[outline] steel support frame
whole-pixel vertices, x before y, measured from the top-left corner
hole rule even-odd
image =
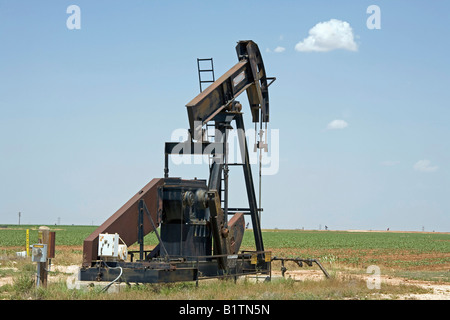
[[[253,180],[252,172],[249,157],[248,147],[247,142],[245,135],[245,128],[242,113],[238,113],[235,117],[236,124],[238,132],[238,137],[240,148],[243,166],[243,170],[246,187],[253,230],[256,250],[260,252],[264,252],[264,248],[261,228],[257,205],[256,197]],[[264,254],[259,258],[264,260]]]
[[[168,164],[168,155],[176,152],[182,154],[205,154],[207,151],[214,156],[214,160],[210,170],[210,174],[208,188],[211,193],[210,202],[210,206],[215,203],[214,197],[212,193],[216,192],[216,196],[220,197],[221,183],[221,179],[224,169],[224,165],[227,146],[227,137],[226,130],[231,127],[230,122],[235,120],[242,161],[244,178],[245,182],[249,207],[249,213],[251,217],[256,250],[260,252],[264,252],[264,247],[257,203],[249,155],[248,146],[245,134],[245,128],[243,116],[242,112],[224,112],[216,116],[216,130],[220,130],[222,139],[220,142],[189,142],[172,143],[166,142],[165,149],[165,165],[164,174],[167,179],[169,171]],[[215,251],[218,255],[227,254],[225,247],[221,240],[219,225],[222,221],[214,221],[213,226],[213,233],[215,236]],[[217,211],[214,206],[211,213],[213,218],[219,216]],[[264,259],[264,253],[259,257],[259,261]],[[224,266],[224,261],[220,261],[220,265]],[[224,217],[229,213],[225,212]],[[226,209],[228,207],[228,203],[226,203]],[[228,222],[224,220],[224,225]]]
[[[96,265],[89,267],[85,267],[80,270],[80,281],[110,282],[116,279],[117,282],[136,283],[169,283],[174,282],[197,281],[205,279],[218,278],[227,278],[251,275],[263,274],[271,277],[271,262],[261,261],[255,261],[254,256],[259,256],[263,253],[255,251],[248,251],[238,255],[217,255],[201,257],[190,257],[197,259],[188,261],[183,258],[167,262],[157,260],[151,261],[125,262],[107,262],[99,260]],[[224,257],[228,264],[228,267],[226,271],[219,267],[217,259]],[[118,279],[117,278],[121,271],[122,276]]]

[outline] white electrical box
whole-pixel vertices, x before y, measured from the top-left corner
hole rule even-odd
[[[120,237],[116,232],[115,234],[100,234],[99,237],[98,252],[98,256],[104,258],[108,258],[108,260],[119,260],[126,261],[128,252],[126,244],[119,244]]]
[[[116,232],[115,234],[99,234],[98,255],[101,257],[118,257],[119,245],[119,236]]]
[[[35,262],[46,262],[47,258],[47,244],[35,244],[33,245],[32,246],[32,261]]]

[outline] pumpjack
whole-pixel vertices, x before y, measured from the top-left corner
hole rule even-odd
[[[164,177],[153,179],[83,241],[83,263],[80,272],[80,280],[95,281],[117,281],[148,283],[158,283],[182,281],[197,281],[204,278],[258,274],[271,274],[272,253],[264,249],[260,218],[262,208],[258,208],[246,137],[242,106],[236,98],[246,91],[253,124],[267,125],[269,118],[269,99],[268,88],[275,78],[267,76],[260,51],[255,41],[238,41],[236,48],[238,62],[186,105],[189,123],[189,138],[183,142],[165,142]],[[190,180],[169,176],[169,156],[175,154],[210,155],[209,181],[197,179]],[[228,206],[228,186],[229,168],[233,165],[242,166],[249,208],[234,208]],[[234,124],[237,131],[242,163],[227,163],[227,137]],[[240,251],[245,229],[245,216],[250,216],[255,246],[254,250]],[[160,244],[150,250],[144,249],[144,236],[154,231]],[[207,126],[213,126],[216,133],[212,141],[206,137]],[[267,143],[261,138],[254,148],[267,149]],[[135,243],[139,244],[139,250],[128,252],[127,247]]]

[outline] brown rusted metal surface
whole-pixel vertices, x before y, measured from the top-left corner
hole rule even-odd
[[[222,270],[226,268],[226,257],[221,255],[228,255],[228,250],[226,238],[228,235],[228,230],[224,226],[225,223],[223,211],[221,208],[221,204],[219,194],[217,190],[208,190],[207,202],[210,212],[210,219],[213,238],[214,250],[214,254],[220,256],[218,259],[219,266]]]
[[[55,233],[56,232],[52,231],[50,233],[49,231],[48,249],[48,258],[55,258]]]
[[[228,234],[229,247],[230,249],[229,254],[238,254],[242,240],[244,235],[245,227],[245,221],[243,213],[235,213],[231,219],[228,222],[229,236]]]
[[[152,179],[152,180],[118,210],[90,235],[84,240],[83,249],[83,266],[90,266],[92,261],[97,260],[98,244],[98,237],[100,233],[118,233],[120,237],[125,243],[128,246],[134,243],[138,240],[138,204],[140,199],[144,200],[155,224],[157,228],[160,222],[160,217],[158,213],[158,208],[160,208],[158,193],[158,188],[163,185],[164,179],[160,178]],[[144,217],[144,221],[143,225],[144,235],[154,230],[148,217]]]
[[[195,122],[199,122],[200,126],[204,124],[210,120],[221,111],[226,108],[228,103],[232,102],[234,98],[241,94],[252,82],[251,77],[249,80],[250,72],[251,72],[248,61],[244,60],[239,62],[201,93],[192,100],[186,105],[187,109],[191,133],[192,136],[199,130],[196,126]],[[238,83],[233,84],[233,80],[241,75],[243,74],[242,80]]]

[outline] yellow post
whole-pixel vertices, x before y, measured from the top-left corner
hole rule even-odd
[[[30,252],[29,239],[29,229],[26,229],[26,252],[27,256],[30,256]]]

